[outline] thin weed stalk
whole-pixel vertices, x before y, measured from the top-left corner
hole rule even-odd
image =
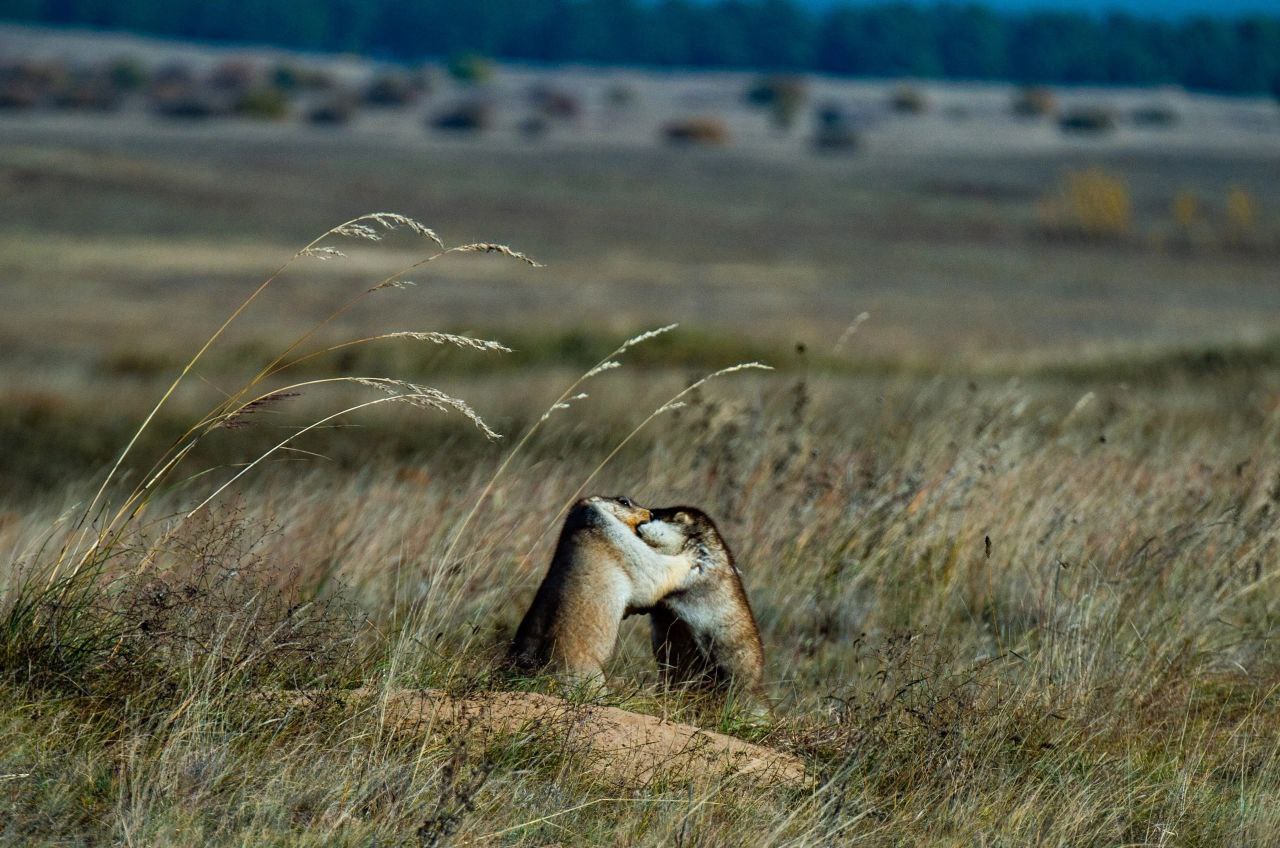
[[[455,551],[470,523],[514,459],[539,429],[557,410],[566,408],[577,390],[586,380],[619,366],[615,360],[629,349],[648,340],[676,329],[678,324],[670,324],[640,334],[626,341],[582,374],[557,397],[541,416],[530,426],[500,464],[488,481],[453,535],[443,557],[445,563],[451,562]]]
[[[279,364],[316,332],[352,308],[370,293],[393,286],[404,274],[446,255],[456,253],[496,253],[537,267],[537,263],[518,251],[494,243],[470,243],[445,249],[395,272],[347,302],[299,337],[238,391],[222,401],[185,432],[157,461],[98,533],[97,538],[72,569],[73,576],[99,546],[116,543],[161,483],[208,432],[255,401],[243,402],[244,396],[265,379],[282,369]],[[50,584],[56,580],[65,562],[77,556],[89,518],[96,510],[109,485],[140,438],[182,382],[209,349],[254,301],[300,257],[315,256],[323,259],[344,255],[334,248],[322,247],[320,243],[331,236],[346,236],[376,241],[382,238],[366,221],[372,221],[387,230],[403,225],[445,247],[435,232],[410,218],[393,213],[372,213],[349,220],[327,231],[296,253],[265,280],[235,309],[186,364],[135,432],[113,465],[78,522],[79,536],[69,550],[65,545],[49,575]],[[419,334],[428,337],[447,338],[455,343],[464,338],[445,334]],[[504,349],[496,343],[483,341],[479,346],[485,349]],[[384,334],[353,342],[357,344],[399,334]]]

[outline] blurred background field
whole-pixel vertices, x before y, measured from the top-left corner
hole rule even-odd
[[[1270,99],[1186,93],[1175,89],[1115,89],[859,80],[774,74],[535,68],[475,59],[477,68],[407,67],[261,49],[197,47],[136,37],[8,26],[0,34],[10,86],[34,92],[30,105],[0,110],[0,197],[6,307],[0,321],[6,442],[17,445],[62,412],[102,427],[123,426],[133,407],[105,399],[152,392],[256,280],[319,232],[364,210],[409,210],[453,242],[489,239],[515,245],[548,266],[542,270],[477,259],[434,264],[413,289],[382,294],[324,330],[334,340],[377,329],[463,329],[508,340],[518,354],[480,360],[381,346],[314,364],[345,370],[391,359],[411,376],[427,373],[584,367],[636,329],[678,321],[685,326],[650,365],[709,366],[753,356],[787,368],[815,362],[845,372],[1079,372],[1179,359],[1270,361],[1280,299],[1274,270],[1280,253],[1280,108]],[[348,259],[296,269],[214,354],[207,367],[234,372],[281,334],[308,327],[353,288],[412,260],[415,242],[394,240]],[[110,91],[109,109],[68,103],[67,91]],[[872,316],[837,356],[829,352],[863,311]],[[673,127],[710,124],[712,135],[673,142]],[[432,127],[469,109],[476,126]],[[340,122],[317,121],[316,112],[338,104]],[[499,381],[498,374],[457,374],[451,380]],[[209,114],[166,112],[175,102]],[[251,109],[279,98],[279,112]],[[1068,117],[1101,119],[1074,129]]]
[[[1280,771],[1276,641],[1280,484],[1280,104],[1263,89],[851,77],[812,72],[517,62],[470,52],[411,62],[13,24],[0,26],[0,582],[8,608],[0,634],[0,786],[15,786],[0,834],[12,842],[379,844],[1047,844],[1276,845]],[[544,737],[469,748],[455,737],[384,729],[375,710],[290,711],[244,699],[246,687],[396,685],[484,690],[509,686],[494,662],[540,578],[564,502],[648,413],[706,372],[755,359],[776,370],[726,375],[632,439],[587,486],[657,504],[696,502],[714,514],[737,552],[765,639],[778,714],[763,727],[701,714],[656,694],[642,625],[629,621],[613,669],[628,708],[697,721],[799,754],[818,780],[811,792],[610,785]],[[111,496],[120,497],[189,425],[320,321],[304,351],[395,331],[450,331],[506,342],[509,354],[392,338],[324,353],[293,368],[294,379],[388,375],[464,397],[505,439],[494,444],[463,417],[381,406],[310,432],[246,476],[196,520],[179,517],[271,445],[368,392],[332,384],[267,404],[204,437],[103,567],[104,604],[75,619],[76,652],[13,614],[25,578],[67,535],[107,468],[196,349],[265,277],[332,225],[381,209],[412,215],[452,244],[495,241],[525,252],[544,268],[489,255],[444,256],[326,321],[342,303],[431,253],[431,243],[402,229],[375,243],[329,240],[346,258],[299,258],[209,352],[143,435]],[[566,386],[631,336],[678,321],[680,327],[637,346],[548,419],[490,491],[485,483]]]

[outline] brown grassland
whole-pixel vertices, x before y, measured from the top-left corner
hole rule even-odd
[[[387,143],[287,128],[152,127],[134,118],[7,117],[0,150],[0,728],[0,842],[36,845],[1280,845],[1280,355],[1276,277],[1277,148],[872,154],[846,161],[719,151],[523,148],[499,141]],[[393,721],[393,692],[431,688],[464,700],[504,691],[558,692],[553,681],[516,679],[497,662],[542,574],[563,508],[583,488],[657,505],[694,502],[713,514],[735,551],[765,640],[773,716],[659,691],[642,621],[628,620],[602,704],[698,725],[799,757],[808,780],[760,786],[674,766],[636,776],[609,769],[569,730],[587,704],[518,724]],[[473,248],[400,273],[440,249],[404,220],[361,220],[385,241],[328,235],[347,258],[297,257],[166,394],[203,342],[270,271],[333,224],[369,209],[396,209]],[[1124,180],[1123,232],[1069,232],[1043,211],[1093,167]],[[1230,185],[1247,187],[1261,211],[1248,240],[1216,236],[1209,212],[1194,243],[1180,241],[1170,211],[1181,191],[1221,200]],[[375,335],[442,332],[501,341],[511,353],[438,336]],[[528,252],[543,269],[487,249],[488,239]],[[742,369],[685,389],[722,368],[760,360],[775,370]],[[98,498],[94,496],[134,433],[140,434]]]

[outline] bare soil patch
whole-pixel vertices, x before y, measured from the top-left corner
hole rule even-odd
[[[807,782],[804,762],[798,757],[720,733],[611,706],[575,703],[553,696],[530,692],[491,692],[459,697],[437,690],[406,690],[384,693],[370,688],[322,693],[300,692],[296,704],[317,707],[336,697],[346,704],[365,702],[383,725],[412,732],[459,732],[479,738],[527,733],[530,744],[555,744],[605,780],[625,786],[645,786],[657,780],[702,783],[723,779],[744,780],[752,784],[800,786]]]

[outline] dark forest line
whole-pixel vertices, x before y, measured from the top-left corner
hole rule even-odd
[[[902,3],[815,11],[789,0],[655,0],[197,0],[0,0],[0,19],[118,29],[179,38],[260,43],[311,50],[353,52],[408,61],[470,53],[515,60],[706,68],[751,68],[873,76],[1005,80],[1028,83],[1097,84],[1178,84],[1194,89],[1239,93],[1280,92],[1280,16],[1253,16],[1233,20],[1203,17],[1174,22],[1121,15],[1103,17],[1071,12],[1003,14],[978,5],[915,6]]]

